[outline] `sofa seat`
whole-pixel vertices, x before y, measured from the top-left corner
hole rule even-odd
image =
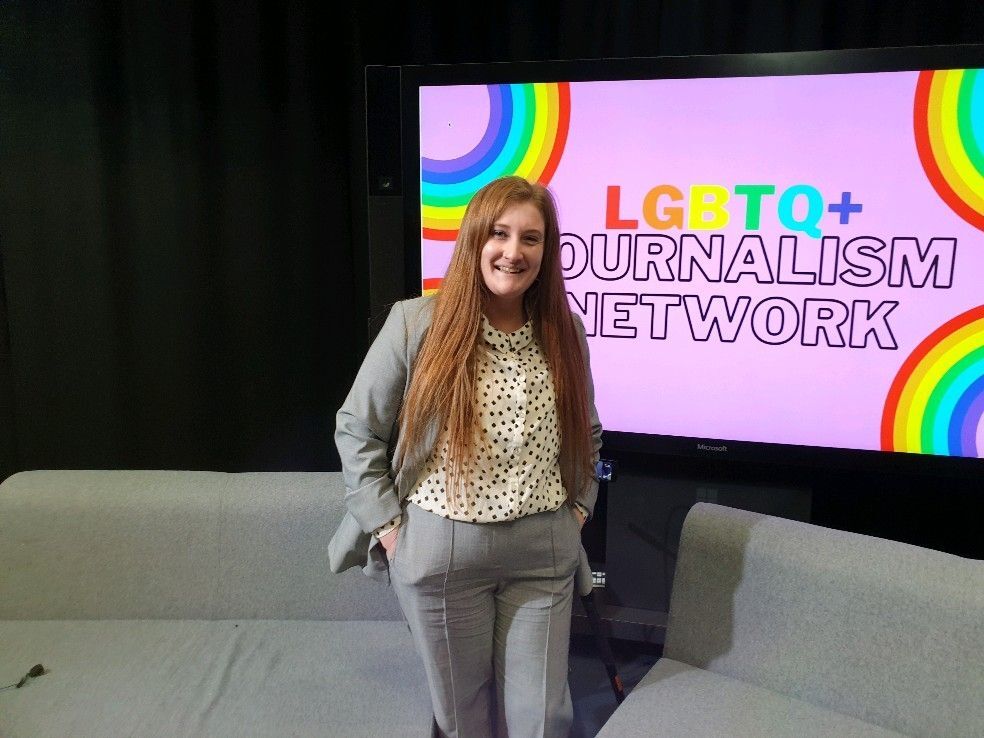
[[[759,738],[828,738],[833,735],[842,738],[885,738],[902,734],[745,682],[663,657],[648,672],[598,733],[598,738],[620,738],[627,736],[693,737],[714,738],[755,736]]]
[[[15,683],[37,662],[50,672],[27,682],[23,688],[0,691],[3,734],[13,736],[327,736],[365,737],[430,735],[431,716],[427,680],[404,621],[225,620],[0,620],[0,686]]]

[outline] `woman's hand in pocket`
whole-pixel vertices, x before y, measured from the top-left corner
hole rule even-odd
[[[388,560],[392,560],[394,551],[396,547],[399,531],[402,526],[398,526],[382,536],[379,540],[383,546]]]

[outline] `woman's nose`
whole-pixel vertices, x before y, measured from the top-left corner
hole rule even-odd
[[[514,261],[520,259],[520,252],[518,239],[514,238],[510,238],[503,246],[503,255],[507,258]]]

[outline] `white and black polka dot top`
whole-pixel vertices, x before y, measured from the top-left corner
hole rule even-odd
[[[447,510],[445,491],[445,464],[447,444],[434,449],[407,500],[443,517],[479,523],[503,522],[530,514],[559,508],[567,498],[561,480],[559,457],[559,431],[553,384],[546,360],[535,339],[531,320],[513,333],[498,331],[483,315],[481,331],[487,349],[478,358],[476,400],[480,423],[485,432],[487,449],[477,446],[475,465],[469,481],[471,501],[467,510]],[[373,532],[380,537],[399,525],[402,513]],[[588,510],[579,505],[585,516]]]

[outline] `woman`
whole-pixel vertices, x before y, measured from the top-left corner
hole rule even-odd
[[[337,418],[336,440],[346,480],[348,513],[331,545],[333,571],[356,564],[360,542],[368,544],[366,573],[373,577],[384,564],[426,668],[439,734],[447,736],[568,736],[573,716],[567,677],[573,576],[581,555],[580,528],[593,509],[598,488],[592,471],[601,443],[583,326],[569,309],[561,270],[559,229],[554,201],[547,189],[518,177],[505,177],[481,188],[467,206],[450,265],[439,294],[394,304]]]

